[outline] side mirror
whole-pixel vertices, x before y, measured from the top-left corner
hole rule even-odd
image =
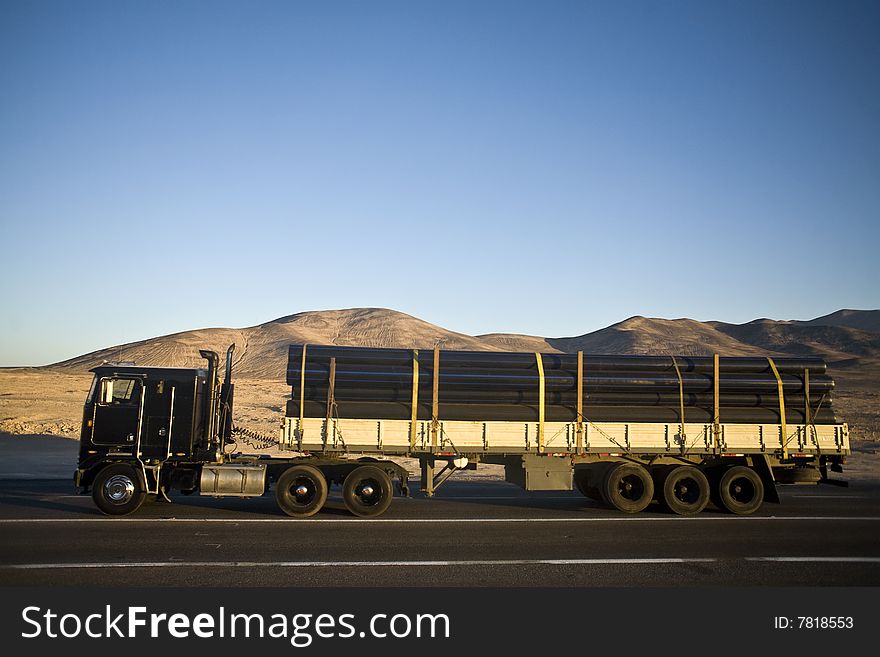
[[[111,404],[113,400],[113,379],[103,379],[101,387],[100,404]]]

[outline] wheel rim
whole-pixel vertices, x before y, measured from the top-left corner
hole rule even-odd
[[[745,477],[736,477],[728,484],[728,492],[731,499],[737,504],[744,505],[751,503],[754,499],[756,495],[756,487],[752,481]]]
[[[621,477],[617,487],[618,495],[623,499],[634,502],[642,499],[645,494],[645,485],[641,477],[631,474]]]
[[[307,507],[313,503],[317,497],[318,493],[318,487],[316,483],[312,478],[305,476],[295,477],[288,488],[291,499],[296,506],[301,507]]]
[[[692,477],[687,476],[677,479],[674,483],[673,490],[673,494],[676,500],[681,503],[688,506],[694,506],[700,500],[700,486],[698,481]]]
[[[117,505],[123,505],[129,502],[134,497],[135,487],[133,480],[129,477],[121,474],[110,476],[103,484],[103,490],[105,498],[111,503]]]
[[[354,489],[354,495],[358,503],[366,507],[372,507],[378,505],[382,500],[384,491],[380,482],[372,478],[365,478],[357,483]]]

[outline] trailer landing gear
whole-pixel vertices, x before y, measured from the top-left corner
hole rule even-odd
[[[432,497],[438,488],[445,482],[458,470],[467,468],[469,464],[468,458],[462,457],[452,457],[444,459],[424,458],[420,459],[421,471],[421,491],[428,497]],[[439,472],[435,474],[436,460],[444,460],[446,464]]]

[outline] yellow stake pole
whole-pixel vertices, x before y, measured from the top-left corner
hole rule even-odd
[[[439,368],[440,354],[439,347],[435,345],[433,353],[433,374],[432,397],[432,451],[436,451],[438,446],[439,424]]]
[[[720,358],[716,352],[713,359],[713,371],[714,415],[713,422],[714,446],[716,450],[720,449],[721,439],[720,416]]]
[[[300,393],[299,414],[299,424],[298,449],[302,450],[302,446],[304,437],[304,391],[306,368],[307,344],[303,344],[301,364]]]
[[[577,454],[583,453],[584,446],[583,444],[584,432],[583,409],[583,351],[578,351],[577,356],[577,426],[576,430],[577,440]]]
[[[414,450],[417,434],[417,414],[418,400],[419,368],[418,351],[416,348],[413,352],[412,370],[413,369],[412,377],[411,414],[410,439],[410,450]]]
[[[544,452],[544,430],[545,408],[545,385],[543,364],[542,355],[536,352],[536,358],[539,377],[539,416],[538,439],[538,452]]]
[[[679,383],[680,403],[680,436],[682,443],[680,449],[683,455],[686,450],[685,418],[684,402],[683,397],[683,380],[680,369],[674,356],[671,358],[676,371]]]

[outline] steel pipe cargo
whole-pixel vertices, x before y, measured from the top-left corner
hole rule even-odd
[[[299,401],[303,400],[303,416],[390,419],[410,419],[412,415],[414,363],[418,360],[417,419],[431,419],[435,379],[437,384],[438,415],[439,419],[537,421],[542,389],[546,421],[574,421],[577,407],[577,354],[504,352],[439,351],[439,370],[435,378],[432,350],[414,350],[306,345],[303,370],[303,345],[290,345],[287,381],[292,385],[292,397],[287,410],[290,417],[300,416]],[[711,422],[716,411],[714,358],[708,357],[648,356],[584,356],[583,399],[584,416],[595,421],[679,422],[683,405],[687,422]],[[780,400],[785,402],[787,422],[802,423],[808,418],[817,423],[836,423],[831,396],[834,384],[821,358],[780,358],[773,361],[780,376],[778,380],[768,359],[720,357],[717,404],[722,422],[771,423],[780,422]],[[335,358],[332,406],[330,402],[330,361]],[[809,373],[809,411],[805,399],[807,369]],[[784,398],[779,400],[780,382]]]

